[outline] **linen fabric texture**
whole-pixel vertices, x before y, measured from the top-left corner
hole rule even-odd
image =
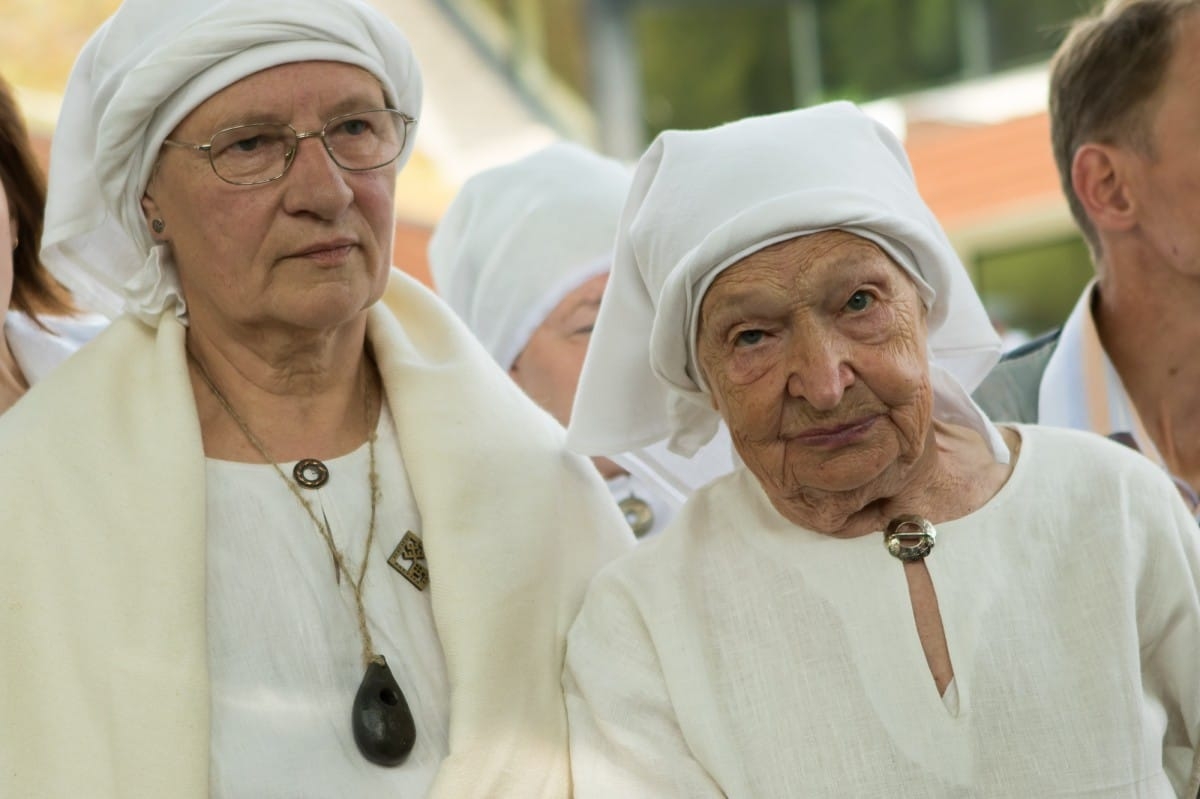
[[[467,324],[502,368],[509,369],[551,311],[570,293],[593,277],[609,272],[618,219],[630,184],[631,170],[623,164],[567,142],[560,141],[514,162],[476,174],[464,184],[433,232],[427,252],[435,289]]]
[[[176,272],[166,245],[157,245],[149,234],[140,204],[164,139],[194,108],[220,90],[249,75],[274,66],[303,61],[335,61],[359,66],[378,78],[390,106],[419,119],[423,81],[408,41],[389,19],[361,0],[293,0],[287,3],[248,3],[237,0],[126,0],[84,45],[70,76],[52,143],[42,261],[83,306],[113,318],[126,310],[151,326],[158,323],[162,309],[186,314]],[[412,153],[415,130],[411,128],[398,164],[402,166]]]
[[[998,461],[1007,462],[1008,452],[999,433],[968,395],[1000,358],[1001,344],[967,274],[932,213],[919,196],[906,154],[893,134],[849,103],[839,102],[786,113],[746,119],[704,131],[668,131],[659,135],[639,161],[619,226],[612,274],[582,375],[567,438],[572,449],[594,455],[611,455],[669,437],[671,450],[688,455],[714,436],[720,421],[698,370],[694,353],[700,304],[709,285],[720,273],[744,257],[780,241],[825,230],[840,229],[874,242],[914,279],[928,312],[928,341],[935,417],[979,430]]]
[[[1200,685],[1193,666],[1200,647],[1200,555],[1194,522],[1165,475],[1144,457],[1106,439],[1076,431],[1020,426],[1021,448],[1009,481],[982,509],[938,526],[937,546],[924,561],[935,591],[960,703],[955,714],[939,696],[915,625],[905,571],[877,534],[842,540],[798,527],[779,516],[749,470],[741,470],[696,493],[666,531],[598,574],[569,637],[565,684],[576,798],[791,799],[795,797],[895,797],[899,799],[1066,797],[1154,799],[1197,796],[1196,754],[1200,743]]]
[[[0,595],[0,796],[170,797],[208,798],[210,689],[207,669],[206,600],[205,457],[185,352],[183,326],[168,309],[155,330],[126,315],[36,386],[0,422],[0,561],[9,568]],[[376,358],[415,503],[420,511],[434,618],[450,684],[449,750],[429,794],[433,799],[506,796],[560,799],[570,793],[565,712],[560,682],[566,631],[577,612],[587,582],[599,566],[633,546],[633,538],[591,463],[564,450],[562,429],[525,397],[438,299],[410,278],[394,270],[384,300],[369,310],[367,337]]]
[[[307,513],[272,465],[206,459],[206,593],[211,735],[210,799],[293,799],[300,797],[426,796],[448,749],[449,692],[447,675],[428,590],[419,591],[388,565],[388,558],[407,530],[422,535],[420,512],[413,499],[394,424],[385,402],[380,412],[375,450],[379,492],[377,505],[370,500],[370,446],[365,443],[349,454],[325,460],[330,479],[322,487],[302,490],[320,519],[324,519],[351,575],[358,575],[372,513],[377,512],[376,527],[363,585],[363,601],[376,652],[385,657],[415,720],[417,735],[413,749],[398,767],[381,768],[362,757],[351,736],[349,707],[363,677],[362,645],[351,587],[333,577],[330,552]],[[278,464],[286,476],[292,474],[293,462]]]

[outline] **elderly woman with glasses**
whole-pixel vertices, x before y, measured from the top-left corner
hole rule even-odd
[[[127,0],[89,41],[72,72],[53,146],[45,254],[49,266],[91,306],[125,313],[83,353],[45,380],[0,423],[0,684],[0,792],[6,796],[169,797],[302,796],[565,797],[569,791],[565,714],[560,681],[565,634],[592,571],[633,542],[590,462],[564,451],[562,430],[518,390],[438,299],[390,267],[395,176],[412,151],[421,97],[421,78],[408,43],[390,21],[359,0],[298,0],[285,4]]]
[[[1200,744],[1200,554],[1196,526],[1168,479],[1145,459],[1101,437],[1047,428],[993,425],[967,395],[999,357],[999,341],[952,248],[917,192],[903,149],[892,135],[849,104],[837,103],[696,132],[665,132],[641,159],[618,234],[615,265],[583,374],[568,441],[592,455],[621,450],[633,421],[670,435],[679,448],[695,447],[723,418],[745,467],[695,493],[668,530],[596,576],[569,639],[565,680],[576,796],[789,799],[793,797],[1196,797]]]

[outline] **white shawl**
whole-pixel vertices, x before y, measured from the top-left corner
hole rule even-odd
[[[184,351],[184,328],[166,311],[156,331],[126,316],[32,390],[28,397],[0,420],[0,551],[0,685],[0,795],[102,799],[208,797],[209,706],[205,625],[205,460]],[[563,799],[570,793],[565,722],[560,683],[564,638],[592,572],[633,543],[629,531],[590,462],[563,451],[561,428],[531,404],[436,298],[410,279],[396,272],[383,303],[370,310],[368,329],[423,523],[435,619],[451,682],[450,750],[429,796],[439,799],[506,797]]]

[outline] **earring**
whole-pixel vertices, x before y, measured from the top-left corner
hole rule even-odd
[[[151,229],[157,234],[162,234],[166,226],[164,220],[160,218],[156,218],[151,221]]]

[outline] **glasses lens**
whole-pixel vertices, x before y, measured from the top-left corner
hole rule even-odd
[[[229,182],[239,184],[250,184],[269,181],[281,176],[286,170],[288,161],[297,144],[296,134],[288,126],[276,124],[250,124],[222,130],[215,135],[211,142],[210,158],[213,167],[218,176]]]
[[[333,118],[325,125],[324,136],[326,144],[337,163],[346,170],[368,170],[383,166],[395,160],[400,154],[404,146],[406,133],[404,118],[400,112],[388,109],[381,109],[344,115]]]

